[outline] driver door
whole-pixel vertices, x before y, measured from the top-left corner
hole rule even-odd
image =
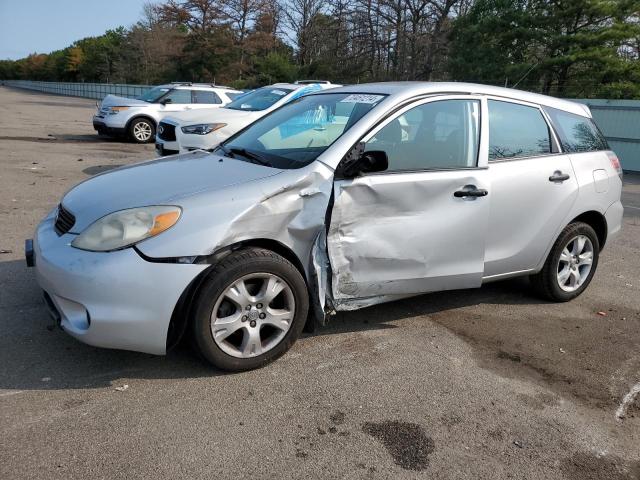
[[[334,185],[334,199],[328,236],[328,250],[332,271],[333,298],[338,309],[349,309],[348,304],[353,301],[378,297],[385,299],[439,290],[478,287],[482,283],[486,231],[488,222],[490,189],[487,166],[487,136],[485,128],[480,128],[481,117],[486,117],[486,102],[472,96],[442,96],[413,102],[382,123],[363,139],[366,151],[385,151],[389,165],[385,171],[365,174],[354,178],[336,179]]]

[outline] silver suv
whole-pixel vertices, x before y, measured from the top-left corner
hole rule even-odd
[[[185,82],[178,82],[170,84],[162,85],[153,88],[137,99],[108,95],[103,100],[97,107],[97,111],[93,118],[93,127],[99,134],[110,135],[128,136],[132,141],[139,143],[146,143],[154,140],[157,125],[164,116],[173,113],[204,109],[218,108],[231,102],[244,92],[226,87],[209,84],[196,84]]]
[[[67,333],[91,345],[163,354],[188,330],[202,354],[213,364],[228,371],[257,368],[285,353],[305,328],[324,323],[331,314],[434,291],[478,287],[490,281],[529,275],[536,290],[549,301],[565,302],[583,293],[595,274],[601,249],[621,230],[621,167],[583,105],[520,91],[462,83],[383,83],[350,86],[306,95],[272,112],[221,143],[213,153],[199,151],[125,167],[92,178],[71,189],[38,227],[33,242],[27,241],[27,262],[36,266],[36,276],[53,316]]]

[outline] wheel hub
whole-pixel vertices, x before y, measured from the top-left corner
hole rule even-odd
[[[291,287],[279,276],[269,273],[253,273],[240,278],[231,283],[216,301],[211,316],[211,331],[214,341],[220,349],[229,355],[239,358],[254,357],[265,353],[279,344],[289,330],[295,316],[295,298]]]

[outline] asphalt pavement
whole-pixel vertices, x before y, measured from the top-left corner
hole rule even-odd
[[[546,303],[532,294],[526,278],[491,284],[480,289],[438,293],[337,315],[327,327],[302,338],[285,357],[260,370],[230,375],[209,367],[183,345],[165,357],[88,347],[52,326],[33,275],[23,261],[23,239],[31,237],[38,222],[71,186],[102,171],[154,157],[153,146],[97,137],[90,123],[95,106],[91,100],[46,95],[0,87],[0,376],[0,477],[8,479],[41,478],[171,478],[508,479],[630,480],[640,478],[640,395],[632,395],[640,380],[640,175],[626,175],[623,202],[626,207],[622,234],[605,248],[593,283],[580,298],[565,304]]]

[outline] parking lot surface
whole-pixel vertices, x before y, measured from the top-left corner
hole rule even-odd
[[[91,126],[93,101],[37,94],[0,87],[0,469],[2,478],[172,478],[521,479],[640,479],[640,396],[632,393],[640,388],[640,176],[626,175],[624,191],[625,218],[622,234],[605,248],[593,283],[581,297],[567,304],[549,304],[532,295],[526,278],[491,284],[480,289],[433,294],[334,316],[330,325],[302,338],[285,357],[260,370],[230,375],[212,369],[183,345],[163,357],[84,346],[51,325],[33,275],[23,261],[23,240],[32,236],[37,223],[72,185],[107,169],[154,157],[153,146],[97,137]]]

